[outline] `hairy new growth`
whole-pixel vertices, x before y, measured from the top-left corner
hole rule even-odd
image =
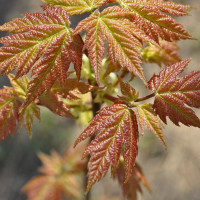
[[[88,158],[88,169],[77,157],[82,148],[71,154],[67,153],[62,157],[55,152],[48,156],[41,154],[39,156],[43,163],[41,170],[43,174],[32,179],[23,189],[27,194],[29,200],[57,200],[70,197],[80,199],[80,184],[76,178],[84,170],[88,180],[85,184],[86,193],[111,169],[112,176],[117,179],[123,191],[124,196],[131,200],[137,198],[137,192],[142,192],[140,182],[150,191],[149,185],[139,165],[135,162],[138,152],[138,142],[140,134],[145,134],[146,128],[156,136],[166,148],[163,131],[163,124],[167,124],[167,116],[177,127],[181,123],[187,126],[192,126],[200,128],[200,120],[192,108],[200,108],[200,71],[193,71],[179,78],[191,59],[182,60],[178,52],[177,40],[194,38],[174,18],[187,15],[190,10],[191,6],[164,0],[41,0],[47,4],[42,6],[43,13],[27,13],[21,18],[16,18],[0,27],[0,31],[9,31],[11,35],[0,38],[0,73],[9,77],[12,86],[0,89],[0,141],[12,135],[24,125],[31,137],[34,117],[40,119],[40,107],[45,107],[54,113],[63,117],[75,118],[79,123],[87,126],[75,142],[75,146],[86,138],[91,138],[82,158]],[[148,82],[145,76],[151,69],[143,68],[143,61],[160,65],[160,74],[154,75]],[[75,28],[71,28],[70,16],[82,14],[88,12],[87,18],[81,20]],[[140,96],[138,84],[144,86],[149,92],[144,96]]]

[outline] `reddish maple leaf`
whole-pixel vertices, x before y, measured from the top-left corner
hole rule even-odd
[[[12,88],[5,88],[0,90],[0,141],[8,137],[9,134],[14,135],[19,117],[18,113],[21,103],[16,97],[13,93]]]
[[[32,127],[34,119],[34,117],[35,117],[40,120],[40,108],[34,103],[36,102],[32,102],[22,111],[24,112],[20,112],[20,108],[18,108],[19,117],[18,122],[19,120],[18,130],[18,132],[21,128],[24,123],[26,128],[28,132],[30,137],[32,137]],[[29,81],[28,77],[27,76],[23,76],[23,78],[14,79],[15,76],[13,74],[9,74],[8,76],[10,80],[10,82],[12,86],[12,91],[18,101],[20,101],[20,105],[21,105],[21,101],[23,101],[26,99],[27,89]]]
[[[178,126],[180,122],[187,126],[191,126],[200,127],[200,119],[196,115],[194,111],[187,106],[198,108],[200,107],[200,71],[194,71],[186,75],[181,78],[178,78],[178,75],[183,72],[183,71],[188,64],[191,59],[186,60],[167,67],[162,70],[158,75],[154,75],[149,82],[149,87],[155,94],[155,100],[153,106],[155,110],[156,114],[158,114],[162,121],[166,123],[166,117],[168,116],[172,122]]]
[[[170,15],[181,16],[184,15],[188,15],[187,11],[190,10],[191,6],[186,6],[172,2],[166,2],[163,0],[139,0],[141,1],[135,0],[116,0],[122,7],[126,9],[131,11],[133,16],[132,19],[133,23],[134,23],[150,37],[158,43],[159,43],[159,38],[166,40],[166,41],[170,41],[182,39],[190,39],[192,38],[183,27],[182,25],[176,22]]]
[[[88,174],[88,181],[87,192],[89,191],[93,184],[100,180],[102,176],[106,174],[111,165],[112,173],[116,170],[118,163],[120,154],[124,145],[123,155],[125,162],[125,182],[127,182],[132,172],[138,150],[137,144],[138,136],[138,128],[135,113],[124,104],[113,104],[113,105],[101,109],[97,115],[93,119],[91,123],[82,133],[78,138],[75,143],[75,145],[89,137],[93,136],[97,134],[96,138],[90,144],[85,151],[83,156],[84,158],[91,155],[88,165],[89,169]]]
[[[72,117],[72,115],[70,113],[69,109],[66,104],[61,101],[58,95],[53,93],[49,91],[50,92],[48,92],[44,94],[39,97],[39,104],[44,106],[46,107],[53,112],[58,115],[68,117]]]
[[[139,94],[140,93],[136,92],[136,90],[128,83],[123,82],[123,80],[119,77],[118,76],[120,84],[121,92],[124,96],[119,98],[121,98],[121,99],[126,101],[128,102],[136,100],[138,98]]]
[[[153,133],[154,133],[156,137],[160,140],[165,147],[166,147],[166,144],[163,138],[162,130],[163,126],[162,122],[161,121],[158,116],[157,117],[152,107],[152,104],[144,104],[142,105],[138,105],[137,108],[137,115],[142,134],[144,133],[145,126]]]
[[[8,30],[15,34],[1,38],[0,42],[7,45],[0,48],[0,54],[1,74],[7,74],[17,68],[16,78],[20,77],[27,73],[32,69],[32,78],[28,86],[27,100],[24,103],[24,108],[45,91],[49,90],[57,79],[63,84],[67,78],[67,72],[71,62],[73,63],[76,71],[77,77],[80,78],[80,74],[82,62],[82,40],[79,35],[72,36],[73,30],[69,27],[70,23],[68,13],[60,8],[46,6],[41,6],[46,13],[26,13],[24,18],[18,18],[1,26],[0,30]]]
[[[43,2],[53,6],[60,7],[65,10],[66,10],[69,15],[80,14],[84,13],[85,12],[90,12],[94,10],[94,9],[111,2],[111,0],[42,0]]]
[[[137,200],[137,194],[138,192],[143,193],[142,188],[140,184],[141,182],[151,193],[151,189],[145,176],[141,168],[138,163],[135,163],[132,173],[128,182],[124,184],[124,179],[125,175],[124,170],[124,163],[121,159],[116,172],[114,175],[114,179],[115,177],[118,181],[123,191],[123,194],[125,198],[126,196],[128,200]]]
[[[141,62],[141,56],[139,51],[137,47],[142,47],[141,41],[147,41],[153,43],[155,43],[147,34],[126,18],[132,13],[128,10],[116,6],[105,8],[100,14],[98,10],[91,15],[87,18],[81,21],[78,25],[75,30],[75,34],[79,33],[87,29],[86,36],[86,40],[84,46],[84,48],[88,50],[88,55],[95,73],[97,81],[99,80],[99,72],[102,60],[105,50],[104,44],[104,40],[107,40],[108,52],[113,63],[115,64],[119,63],[122,68],[126,68],[137,76],[146,84],[146,81],[144,76],[142,67],[140,66]]]
[[[61,85],[59,81],[55,82],[54,87],[53,85],[52,92],[57,94],[64,98],[67,98],[71,100],[75,100],[79,99],[78,95],[83,94],[85,94],[95,89],[97,89],[97,87],[90,85],[87,83],[78,81],[77,79],[73,78],[68,78],[65,82],[65,83]]]

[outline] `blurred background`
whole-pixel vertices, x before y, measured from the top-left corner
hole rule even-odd
[[[196,128],[183,126],[177,127],[168,121],[168,125],[164,130],[164,137],[168,147],[167,152],[163,147],[161,143],[155,138],[153,134],[148,133],[140,137],[138,161],[142,167],[152,189],[151,195],[145,188],[143,195],[138,198],[144,200],[200,200],[200,131]],[[9,136],[6,140],[0,143],[0,200],[25,200],[26,198],[20,191],[24,184],[32,177],[38,174],[37,169],[41,164],[37,156],[38,152],[49,153],[52,148],[61,153],[74,141],[76,137],[81,131],[76,125],[73,120],[62,118],[53,114],[46,109],[42,109],[42,122],[36,121],[33,128],[33,137],[31,141],[26,131],[24,130],[12,137]],[[191,57],[193,59],[186,71],[186,73],[190,71],[200,69],[199,57],[200,55],[200,28],[199,24],[200,14],[200,1],[194,0],[179,0],[178,2],[195,6],[197,8],[191,11],[191,16],[179,18],[178,21],[184,25],[191,35],[198,39],[193,41],[183,41],[179,42],[180,48],[180,53],[183,59]],[[4,23],[20,16],[21,13],[30,12],[41,11],[40,4],[42,3],[38,0],[0,0],[0,24]],[[108,176],[102,181],[95,185],[92,191],[92,199],[96,200],[98,196],[118,197],[122,195],[119,189],[118,184],[113,182]],[[7,77],[0,77],[0,86],[9,84]],[[152,64],[144,67],[151,67],[152,71],[159,71],[158,67]],[[7,32],[1,32],[0,37],[5,36]],[[77,19],[73,18],[74,23],[77,23]],[[196,115],[200,116],[199,110]]]

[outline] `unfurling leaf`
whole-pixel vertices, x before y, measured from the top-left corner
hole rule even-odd
[[[76,79],[72,78],[68,78],[64,83],[62,86],[59,82],[57,82],[55,83],[52,89],[52,92],[59,94],[61,97],[70,99],[71,100],[76,100],[80,98],[78,96],[82,94],[85,94],[94,90],[95,89],[97,89],[97,87],[90,85],[89,84],[84,82],[80,82]]]
[[[43,164],[44,165],[40,168],[40,172],[44,174],[35,177],[30,180],[23,188],[23,192],[27,193],[28,200],[58,200],[63,198],[67,198],[80,199],[81,191],[81,181],[77,179],[80,174],[86,167],[86,163],[80,160],[82,150],[83,146],[74,151],[71,147],[65,154],[62,158],[60,155],[53,151],[50,156],[40,153],[39,156]]]
[[[5,88],[0,90],[0,141],[8,137],[9,134],[14,135],[14,134],[16,130],[17,123],[19,119],[19,115],[18,114],[19,108],[21,105],[21,103],[16,97],[13,93],[13,92],[12,88]]]
[[[89,137],[93,136],[97,134],[96,138],[91,142],[85,151],[83,156],[84,158],[91,155],[88,165],[89,170],[88,173],[88,180],[87,193],[93,185],[102,178],[102,176],[106,174],[111,165],[112,174],[116,170],[121,152],[124,146],[123,155],[125,162],[125,183],[129,180],[134,165],[138,150],[137,144],[138,136],[138,128],[135,113],[131,110],[124,104],[113,104],[113,105],[101,109],[97,115],[93,119],[91,123],[82,133],[78,138],[75,143],[75,145]]]
[[[69,111],[69,109],[65,103],[61,101],[58,95],[53,93],[54,92],[49,92],[45,93],[39,97],[39,103],[44,106],[46,107],[54,113],[58,115],[67,117],[71,117],[71,115]]]
[[[81,14],[85,12],[90,12],[94,9],[106,4],[110,2],[110,0],[40,0],[43,2],[53,6],[60,7],[65,10],[66,10],[69,15]]]
[[[18,109],[19,117],[18,121],[19,119],[18,131],[20,130],[24,122],[26,128],[28,132],[30,137],[32,137],[32,127],[34,119],[34,116],[38,119],[40,120],[40,108],[34,103],[36,102],[31,102],[21,113],[21,109],[19,107]],[[14,79],[14,75],[13,74],[9,74],[8,76],[10,80],[10,82],[12,86],[13,94],[15,94],[16,99],[20,100],[24,100],[26,99],[27,89],[29,81],[28,77],[27,76],[23,76],[23,78]]]
[[[39,121],[40,119],[40,108],[34,103],[29,104],[26,108],[26,109],[22,110],[24,111],[20,113],[19,120],[19,126],[18,130],[20,130],[20,127],[21,129],[23,123],[25,123],[25,127],[27,130],[29,134],[30,138],[32,138],[32,127],[34,119],[35,116]]]
[[[165,140],[164,142],[162,131],[163,125],[161,121],[158,116],[157,117],[152,107],[152,104],[144,104],[142,105],[137,106],[137,113],[138,119],[141,129],[142,133],[144,133],[145,126],[153,133],[154,133],[156,137],[158,137],[165,147],[166,147]]]
[[[23,78],[15,79],[15,78],[14,74],[9,74],[8,76],[13,89],[13,93],[21,100],[25,100],[26,98],[27,88],[29,81],[28,77],[27,76],[23,76]]]
[[[124,184],[124,179],[125,175],[124,170],[124,162],[120,160],[120,162],[117,169],[116,173],[114,174],[114,178],[116,178],[117,179],[119,183],[122,188],[124,197],[127,197],[127,200],[137,200],[137,194],[138,192],[142,193],[143,191],[142,192],[141,182],[151,193],[151,189],[142,171],[140,166],[136,163],[134,167],[131,175],[127,183]]]
[[[175,41],[171,42],[169,42],[161,40],[159,43],[160,43],[160,46],[153,45],[151,44],[144,49],[142,53],[142,56],[145,61],[151,63],[157,63],[160,67],[162,63],[165,65],[169,65],[174,64],[177,62],[181,61],[181,57],[179,55],[177,51],[179,48],[176,43]]]
[[[79,35],[72,36],[73,30],[69,27],[70,23],[69,18],[66,11],[62,10],[63,9],[47,6],[41,6],[46,13],[26,13],[24,18],[18,18],[1,26],[0,25],[0,30],[8,30],[13,33],[13,35],[4,37],[0,39],[0,42],[7,45],[0,48],[0,65],[1,74],[7,74],[16,69],[17,71],[16,78],[20,77],[27,73],[32,69],[32,78],[29,83],[27,97],[24,103],[24,107],[28,106],[33,101],[44,92],[50,89],[56,80],[59,80],[62,85],[67,78],[67,72],[71,62],[73,63],[78,78],[80,78],[81,67],[82,63],[82,40]]]
[[[154,75],[149,82],[149,87],[155,94],[155,100],[153,106],[154,110],[165,124],[167,115],[171,121],[178,126],[180,122],[187,126],[191,126],[200,127],[200,119],[196,115],[194,111],[188,107],[200,108],[200,71],[194,71],[186,75],[181,78],[178,78],[178,75],[183,72],[185,68],[189,63],[190,59],[185,60],[167,67],[162,70],[158,75]]]
[[[123,82],[123,80],[119,77],[120,84],[122,95],[123,93],[124,97],[123,99],[126,99],[128,101],[133,101],[137,99],[139,95],[138,91],[137,93],[136,90],[128,83]]]

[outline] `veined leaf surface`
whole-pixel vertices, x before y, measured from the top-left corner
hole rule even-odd
[[[165,147],[166,147],[165,140],[164,142],[162,131],[163,125],[161,121],[158,116],[157,117],[152,107],[152,104],[144,104],[142,105],[137,106],[137,112],[138,120],[143,134],[144,132],[145,126],[153,133],[154,133],[157,138],[162,142]]]
[[[46,107],[50,110],[56,114],[61,115],[59,116],[71,117],[71,115],[69,109],[64,102],[61,101],[58,95],[53,93],[54,92],[49,91],[49,92],[42,94],[39,98],[39,100],[40,104]]]
[[[162,70],[158,75],[154,75],[149,82],[149,87],[156,95],[153,107],[155,110],[156,114],[158,114],[162,121],[166,123],[166,117],[168,116],[172,122],[178,126],[180,122],[187,126],[191,126],[200,127],[200,119],[196,115],[194,111],[187,106],[198,108],[200,107],[200,71],[194,71],[186,75],[181,78],[178,78],[178,75],[183,72],[183,71],[188,64],[190,60],[189,59],[167,67]]]
[[[32,137],[32,127],[34,119],[34,117],[35,117],[40,120],[40,108],[33,102],[32,102],[22,111],[24,112],[20,112],[20,108],[19,107],[17,111],[19,116],[18,120],[19,122],[18,127],[18,131],[20,130],[24,122],[26,128],[28,132],[30,137]],[[8,76],[10,80],[10,82],[12,86],[12,91],[15,96],[16,100],[21,101],[19,100],[24,100],[26,99],[27,89],[29,81],[28,77],[27,76],[23,76],[23,78],[14,79],[14,75],[13,74],[9,74]],[[21,102],[20,103],[21,105]]]
[[[190,6],[186,6],[172,2],[167,2],[163,0],[116,0],[122,7],[127,9],[128,10],[132,11],[133,15],[133,22],[138,25],[139,28],[144,31],[147,35],[153,39],[158,43],[159,43],[159,38],[161,38],[165,40],[170,41],[182,39],[190,39],[192,38],[183,27],[183,26],[175,21],[169,14],[177,16],[188,15],[187,11],[190,10]]]
[[[106,4],[110,2],[110,0],[42,0],[42,2],[46,3],[53,6],[60,7],[65,10],[66,10],[69,15],[80,14],[84,13],[85,12],[90,12],[94,9]]]
[[[0,141],[8,137],[9,134],[14,135],[19,117],[18,113],[21,103],[16,97],[13,93],[12,88],[6,88],[0,90]]]
[[[126,199],[129,200],[136,200],[138,199],[138,195],[136,194],[144,192],[143,191],[141,186],[141,182],[150,192],[151,190],[151,189],[145,176],[141,168],[138,163],[136,163],[133,169],[133,171],[128,182],[124,184],[124,179],[125,175],[124,170],[124,164],[121,160],[116,171],[114,175],[114,179],[115,177],[118,181],[122,189],[124,197],[128,198]]]
[[[93,136],[97,134],[96,138],[91,142],[85,151],[83,157],[91,156],[90,160],[88,164],[89,171],[88,172],[88,181],[87,192],[89,191],[93,184],[100,180],[102,176],[106,174],[110,166],[113,173],[116,170],[123,145],[124,147],[123,155],[125,162],[125,183],[129,180],[134,165],[138,150],[137,144],[138,136],[138,128],[135,113],[131,110],[124,104],[113,104],[113,105],[101,109],[99,113],[94,117],[91,123],[82,133],[76,141],[75,145],[89,137]]]
[[[139,28],[133,23],[125,18],[133,13],[128,10],[124,9],[117,6],[112,6],[114,7],[109,7],[103,10],[102,14],[97,10],[90,16],[79,23],[75,30],[75,34],[83,31],[87,28],[86,36],[86,40],[84,46],[88,51],[88,53],[93,69],[94,69],[97,81],[99,80],[99,71],[104,53],[105,52],[104,41],[105,40],[107,41],[108,51],[111,59],[114,64],[120,64],[122,68],[126,68],[137,76],[145,83],[146,82],[141,65],[141,55],[137,47],[142,47],[141,41],[146,41],[154,43],[156,42],[146,35],[144,31]]]
[[[24,107],[45,91],[50,89],[55,81],[58,80],[63,84],[67,77],[67,72],[71,62],[73,63],[78,78],[80,78],[80,74],[82,62],[82,40],[79,35],[73,36],[72,35],[73,30],[69,26],[69,17],[66,12],[60,8],[45,6],[42,7],[46,13],[26,13],[24,18],[18,18],[1,26],[0,30],[8,30],[15,34],[0,39],[0,42],[6,44],[5,46],[0,48],[0,66],[1,74],[6,74],[16,69],[17,71],[16,78],[20,77],[27,73],[32,69],[32,78],[28,86],[27,98],[24,104]]]

